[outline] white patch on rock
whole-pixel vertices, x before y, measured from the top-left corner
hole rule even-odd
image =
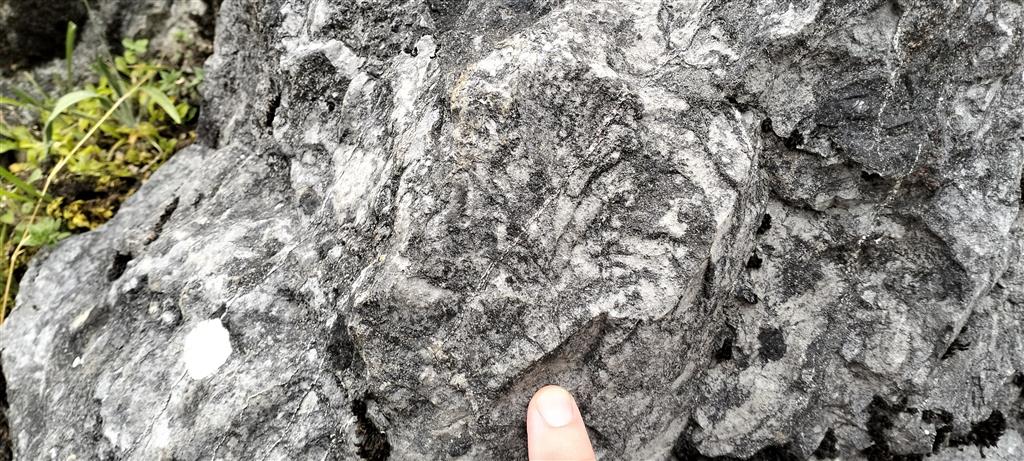
[[[212,375],[219,367],[225,363],[232,351],[229,335],[219,319],[212,319],[199,322],[185,338],[183,356],[187,372],[194,379],[202,379]]]
[[[280,60],[281,68],[290,68],[296,65],[300,59],[315,53],[322,53],[340,73],[348,77],[354,76],[365,59],[357,55],[341,41],[332,39],[324,41],[307,41],[300,39],[284,39],[282,42],[286,50]]]
[[[428,80],[430,64],[436,52],[437,48],[432,35],[425,35],[418,40],[414,46],[417,51],[416,57],[403,55],[398,61],[397,70],[398,77],[394,83],[393,110],[391,117],[398,125],[403,127],[411,125],[413,121],[409,116],[414,113],[419,96],[422,94]]]
[[[279,11],[283,19],[279,28],[282,35],[298,35],[302,28],[304,22],[303,11],[297,11],[294,5],[286,2],[281,7]]]
[[[753,161],[751,157],[754,148],[742,127],[743,121],[719,115],[712,120],[708,129],[708,135],[707,148],[719,165],[718,170],[728,175],[731,180],[741,183],[749,177]]]
[[[83,326],[84,326],[89,319],[94,308],[94,306],[91,306],[85,309],[71,322],[70,327],[70,331],[77,331]]]
[[[120,447],[128,445],[126,444],[122,444],[120,436],[121,434],[110,426],[104,424],[103,429],[103,435],[112,445]]]
[[[298,414],[308,414],[316,412],[320,407],[320,400],[318,394],[314,391],[310,391],[303,399],[300,405],[299,409]]]
[[[152,429],[151,438],[151,442],[157,449],[163,449],[168,447],[170,440],[170,433],[169,422],[166,417],[162,417],[157,420]]]
[[[672,200],[670,209],[661,217],[658,223],[669,235],[675,238],[680,239],[684,237],[689,226],[685,223],[679,221],[680,205],[680,200],[676,199]]]
[[[342,221],[352,220],[356,223],[362,223],[366,217],[366,210],[363,204],[364,198],[372,189],[380,175],[383,165],[381,159],[374,153],[353,145],[347,145],[334,154],[335,164],[347,165],[345,169],[340,169],[331,190],[335,211]]]
[[[707,28],[705,35],[695,38],[690,46],[686,47],[682,55],[684,61],[693,66],[701,66],[714,69],[713,73],[717,74],[722,71],[722,62],[732,62],[739,59],[739,54],[732,47],[732,42],[728,37],[728,33],[715,23]]]
[[[366,59],[357,55],[341,41],[336,39],[320,40],[310,39],[309,29],[318,30],[324,27],[331,13],[327,5],[322,2],[317,2],[305,11],[297,11],[294,5],[286,3],[281,7],[280,11],[284,19],[279,29],[283,38],[280,43],[283,48],[279,63],[281,67],[287,69],[292,67],[300,60],[305,57],[318,52],[323,54],[340,73],[351,78]],[[306,15],[312,16],[312,24],[306,27]]]
[[[765,22],[771,25],[769,30],[774,36],[779,37],[791,36],[798,33],[805,27],[813,22],[820,10],[821,4],[816,2],[807,7],[796,8],[791,2],[784,12],[770,14],[765,17]],[[765,13],[762,9],[761,14]]]

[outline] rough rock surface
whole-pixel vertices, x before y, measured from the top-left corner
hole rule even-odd
[[[69,240],[35,261],[1,337],[15,454],[27,459],[359,459],[515,459],[525,457],[522,412],[531,391],[547,382],[559,383],[576,393],[599,455],[607,459],[916,459],[936,451],[940,459],[1019,459],[1024,428],[1024,220],[1021,211],[1024,8],[1018,1],[757,1],[514,0],[360,1],[227,0],[222,6],[206,92],[202,146],[178,154],[104,228]]]
[[[102,0],[94,5],[86,33],[84,48],[91,51],[100,47],[96,45],[104,42],[117,48],[122,38],[150,38],[150,47],[165,58],[178,57],[188,60],[194,56],[178,56],[184,54],[208,56],[214,30],[215,15],[221,0]]]

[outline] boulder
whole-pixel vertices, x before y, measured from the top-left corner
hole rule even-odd
[[[1021,445],[1024,374],[1024,220],[1021,216],[1024,10],[1017,2],[982,0],[968,4],[900,1],[626,1],[364,1],[228,0],[220,7],[214,56],[208,61],[201,141],[175,156],[104,226],[39,255],[24,279],[16,307],[0,334],[14,455],[28,459],[524,459],[524,409],[532,392],[545,383],[561,384],[576,395],[599,457],[606,459],[885,459],[970,453],[1013,460]]]

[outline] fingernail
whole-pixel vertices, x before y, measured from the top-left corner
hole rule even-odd
[[[568,425],[572,420],[574,416],[574,404],[572,398],[564,389],[558,388],[552,388],[538,396],[538,410],[543,419],[548,426],[557,428]]]

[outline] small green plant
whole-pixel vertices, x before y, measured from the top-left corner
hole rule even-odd
[[[0,277],[3,289],[0,312],[1,323],[17,291],[17,283],[30,257],[40,248],[57,242],[73,233],[93,229],[112,217],[117,208],[168,157],[195,138],[191,123],[197,114],[198,86],[203,77],[200,69],[171,68],[148,56],[148,40],[123,40],[123,54],[96,61],[90,74],[82,77],[83,83],[76,86],[72,62],[77,27],[69,23],[66,38],[66,63],[63,81],[53,85],[63,88],[61,96],[51,95],[28,74],[24,77],[28,88],[10,88],[10,95],[0,95],[0,119],[0,249],[3,253]],[[7,122],[5,112],[21,122]]]

